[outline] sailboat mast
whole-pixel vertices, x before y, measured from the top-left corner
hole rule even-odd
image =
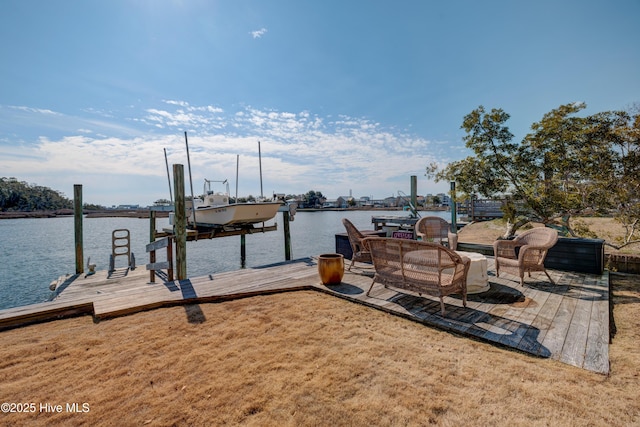
[[[239,153],[237,156],[236,175],[236,179],[235,198],[235,202],[238,203],[238,180],[239,162]]]
[[[172,189],[168,163],[166,148],[164,148],[165,163],[166,165],[167,175],[169,188],[170,196],[170,203],[173,204],[173,202]]]
[[[196,227],[196,211],[194,195],[191,168],[189,151],[187,135],[187,134],[186,130],[184,133],[185,137],[185,141],[187,156],[188,165],[189,173],[190,186],[191,190],[191,195],[192,199],[191,200],[193,216],[194,227]]]

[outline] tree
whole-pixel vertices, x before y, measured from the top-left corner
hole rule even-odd
[[[102,205],[85,203],[83,205],[83,209],[86,210],[94,210],[92,211],[98,210],[102,210],[106,209],[105,206]]]
[[[617,211],[616,218],[625,227],[625,235],[614,247],[620,248],[627,245],[640,242],[640,104],[635,104],[626,112],[613,113],[614,129],[614,142],[619,156],[618,171],[619,178],[610,189]]]
[[[306,206],[316,208],[322,206],[323,203],[325,198],[324,197],[321,192],[312,190],[310,190],[305,194]]]
[[[638,203],[638,115],[625,112],[604,112],[585,117],[574,116],[586,106],[580,102],[561,106],[544,115],[541,121],[533,124],[530,132],[519,144],[512,142],[513,136],[506,125],[509,115],[499,108],[487,113],[482,106],[465,116],[462,127],[467,133],[464,139],[466,144],[476,155],[449,164],[442,170],[431,164],[427,169],[427,175],[440,180],[455,180],[459,190],[469,195],[479,194],[487,197],[503,199],[505,203],[504,211],[507,222],[505,237],[513,235],[517,228],[530,221],[537,221],[557,228],[569,235],[585,234],[589,231],[581,224],[571,222],[575,216],[587,213],[606,213],[614,208],[620,221],[637,229]],[[630,237],[624,244],[632,242]]]
[[[66,209],[73,208],[73,202],[67,198],[62,193],[46,187],[20,182],[15,178],[0,177],[0,211],[37,211]]]

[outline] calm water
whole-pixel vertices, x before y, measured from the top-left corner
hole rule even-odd
[[[0,309],[47,301],[51,296],[49,284],[62,275],[75,273],[75,266],[73,217],[57,218],[0,220]],[[341,219],[347,216],[359,229],[372,229],[372,211],[352,211],[346,212],[325,211],[321,212],[297,212],[294,221],[290,223],[292,254],[293,259],[335,251],[335,234],[345,232]],[[131,236],[131,250],[135,256],[137,268],[143,268],[148,261],[145,246],[149,240],[149,220],[130,218],[85,218],[83,223],[85,270],[88,256],[97,265],[96,270],[108,270],[111,251],[111,234],[114,229],[129,229]],[[187,242],[187,270],[190,277],[240,269],[240,236]],[[246,236],[246,266],[251,267],[284,261],[284,240],[280,212],[277,217],[278,231]],[[407,215],[402,212],[394,211],[390,212],[376,211],[374,215]],[[157,229],[169,226],[168,219],[161,218],[157,220]],[[450,219],[450,212],[431,212],[428,214]],[[122,267],[126,264],[125,257],[116,257],[116,267]],[[158,260],[165,260],[164,252],[159,252]]]

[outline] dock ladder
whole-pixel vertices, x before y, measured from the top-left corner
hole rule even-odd
[[[135,257],[130,248],[130,231],[127,229],[117,229],[112,232],[112,254],[110,255],[109,270],[110,273],[115,271],[115,258],[118,256],[127,256],[127,267],[134,271],[135,267]]]

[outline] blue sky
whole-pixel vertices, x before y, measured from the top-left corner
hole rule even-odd
[[[512,116],[508,124],[518,142],[543,114],[560,105],[581,100],[588,106],[584,113],[626,108],[640,100],[640,0],[436,1],[166,0],[127,1],[119,0],[3,0],[0,7],[0,175],[57,189],[71,198],[74,184],[83,184],[85,202],[107,205],[133,203],[145,205],[169,196],[163,148],[167,150],[169,162],[187,164],[183,132],[188,131],[194,187],[198,193],[204,179],[231,179],[232,194],[235,190],[236,160],[239,156],[239,195],[259,195],[258,139],[261,143],[264,193],[297,194],[314,189],[331,198],[349,194],[381,198],[409,191],[411,175],[418,175],[418,194],[445,192],[449,184],[429,182],[424,175],[425,166],[434,161],[444,164],[467,156],[460,127],[464,116],[480,105],[503,109]]]

